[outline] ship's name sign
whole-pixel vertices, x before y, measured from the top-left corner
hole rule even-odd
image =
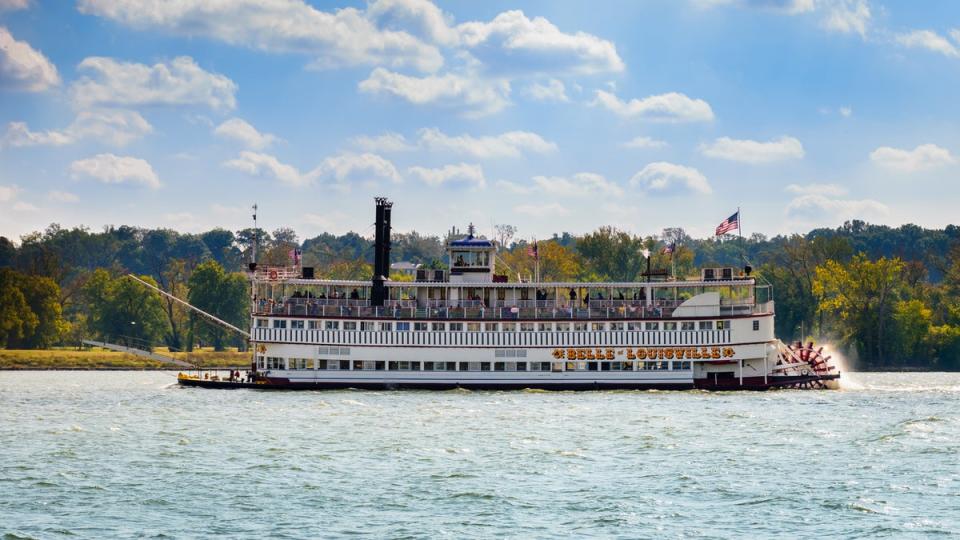
[[[552,354],[556,359],[579,360],[614,360],[619,357],[629,360],[710,359],[715,360],[735,357],[735,349],[730,347],[643,347],[641,348],[562,348],[554,349]]]

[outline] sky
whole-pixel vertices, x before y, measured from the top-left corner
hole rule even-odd
[[[251,227],[250,207],[257,203],[262,228],[293,227],[303,239],[325,232],[372,234],[374,196],[393,199],[394,230],[438,234],[471,223],[488,236],[494,224],[513,224],[519,238],[544,238],[561,231],[582,234],[607,224],[640,235],[658,234],[664,227],[682,227],[695,237],[708,237],[722,220],[740,208],[744,235],[802,232],[855,219],[895,226],[908,223],[937,228],[956,222],[960,197],[960,4],[954,0],[672,0],[484,2],[243,0],[0,0],[0,235],[14,239],[55,222],[65,227],[123,225],[170,228],[184,232]]]

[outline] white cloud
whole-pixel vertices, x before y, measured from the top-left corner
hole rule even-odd
[[[30,4],[30,0],[0,0],[0,11],[11,11],[15,10],[26,9]]]
[[[617,53],[613,43],[583,32],[572,34],[562,32],[552,23],[543,17],[527,18],[523,11],[513,10],[501,13],[489,22],[468,22],[458,26],[462,43],[489,71],[501,73],[508,72],[525,74],[548,73],[564,73],[587,74],[623,71],[625,66]]]
[[[542,204],[524,204],[518,205],[513,208],[514,212],[519,214],[523,214],[538,218],[557,217],[567,216],[571,213],[567,208],[557,203],[544,203]]]
[[[546,140],[536,133],[521,131],[506,132],[496,136],[489,136],[475,137],[469,135],[451,136],[445,134],[436,128],[426,128],[419,131],[421,146],[436,151],[447,151],[455,153],[468,155],[480,159],[506,157],[520,157],[524,152],[545,154],[556,151],[558,146],[554,143]]]
[[[0,87],[30,92],[40,92],[60,84],[60,79],[56,67],[40,52],[34,49],[26,41],[17,41],[5,27],[0,26]]]
[[[870,158],[874,163],[891,170],[908,173],[926,170],[955,163],[956,159],[952,156],[948,150],[933,144],[922,144],[912,150],[908,150],[889,147],[879,147],[870,154]]]
[[[836,222],[854,219],[868,219],[882,217],[888,213],[889,209],[886,205],[871,199],[855,200],[831,198],[826,195],[814,193],[801,195],[791,200],[786,209],[786,214],[791,218],[803,222],[821,223],[827,221]]]
[[[814,194],[826,196],[844,196],[847,192],[846,188],[836,184],[821,184],[815,183],[806,185],[790,184],[785,188],[788,192],[800,195]]]
[[[951,57],[960,57],[960,49],[944,37],[930,30],[915,30],[904,34],[896,34],[895,39],[899,44],[909,48],[919,47]]]
[[[294,187],[302,187],[310,184],[312,180],[310,176],[302,174],[297,168],[281,162],[272,155],[250,151],[242,151],[239,157],[222,163],[225,167],[240,171],[252,176],[261,177],[279,181]]]
[[[142,159],[126,156],[119,156],[109,153],[104,153],[85,159],[72,162],[70,168],[71,176],[75,179],[86,177],[110,184],[131,183],[139,183],[151,188],[158,188],[161,184],[159,178],[150,164]]]
[[[613,196],[618,197],[623,195],[623,190],[618,185],[595,173],[577,173],[570,178],[560,177],[534,176],[534,185],[545,193],[558,196],[579,197],[596,194]]]
[[[81,12],[105,17],[137,29],[159,29],[180,35],[206,37],[227,43],[271,52],[300,53],[314,58],[313,65],[319,67],[332,67],[358,65],[388,65],[394,67],[411,66],[424,71],[436,71],[443,63],[443,58],[437,48],[427,44],[406,32],[380,29],[360,10],[348,7],[331,12],[320,11],[301,0],[233,0],[229,1],[185,0],[174,2],[160,2],[153,0],[81,0],[78,7]],[[381,15],[396,14],[397,10],[381,9]]]
[[[47,198],[52,201],[63,203],[73,203],[79,201],[79,197],[72,193],[64,191],[57,190],[53,190],[47,193]]]
[[[659,140],[646,136],[639,136],[621,144],[622,147],[636,149],[657,149],[665,147],[669,145],[665,141]]]
[[[167,63],[159,63],[149,66],[144,64],[121,62],[107,57],[88,57],[79,64],[78,71],[89,73],[73,84],[71,90],[75,102],[83,108],[99,105],[141,106],[148,105],[184,105],[207,106],[213,109],[232,109],[236,106],[235,94],[238,86],[226,76],[202,70],[191,57],[181,56]]]
[[[259,132],[256,128],[247,122],[239,118],[230,118],[222,123],[214,129],[214,134],[218,136],[239,141],[247,147],[257,150],[263,149],[269,146],[279,139],[273,134]]]
[[[550,79],[546,84],[538,83],[533,83],[525,88],[524,94],[536,101],[551,102],[567,102],[569,101],[564,84],[560,80],[554,79]]]
[[[0,185],[0,202],[10,202],[16,199],[21,190],[17,185]]]
[[[395,166],[388,160],[378,155],[370,153],[357,154],[347,152],[326,158],[311,174],[321,177],[333,178],[337,183],[342,184],[353,181],[373,181],[386,180],[396,184],[402,182],[402,178]]]
[[[428,168],[417,166],[411,167],[407,170],[411,174],[417,176],[425,183],[431,186],[438,186],[453,183],[460,183],[469,184],[476,188],[481,189],[486,186],[486,182],[483,171],[480,165],[461,163],[446,165],[440,168]]]
[[[815,9],[815,0],[692,0],[695,5],[702,8],[723,7],[730,6],[744,8],[755,8],[776,13],[790,15],[796,15],[809,12]]]
[[[403,135],[391,132],[388,132],[377,136],[357,136],[350,139],[350,142],[354,145],[369,152],[395,152],[410,151],[416,149],[416,146],[409,143]]]
[[[34,212],[39,210],[38,207],[30,203],[23,201],[16,201],[12,207],[13,211],[26,212]]]
[[[847,118],[851,117],[853,112],[851,107],[840,107],[839,110],[840,115],[846,118]]]
[[[417,105],[434,104],[457,109],[470,118],[498,112],[509,104],[510,83],[504,80],[494,81],[451,74],[421,77],[409,76],[376,67],[367,79],[360,82],[358,87],[362,92],[381,95],[386,94],[395,96]]]
[[[62,130],[51,130],[40,132],[32,132],[25,122],[12,122],[8,124],[7,130],[0,142],[4,146],[20,147],[33,146],[60,146],[75,143],[82,140],[95,140],[111,145],[121,147],[152,132],[153,128],[140,114],[134,111],[117,109],[97,109],[86,111],[81,111],[70,125]]]
[[[641,99],[632,99],[627,102],[620,100],[615,94],[602,90],[597,90],[595,100],[590,104],[602,106],[620,116],[654,121],[673,122],[684,122],[711,121],[715,117],[709,103],[700,99],[692,99],[683,94],[674,92],[651,96]]]
[[[630,179],[630,185],[640,187],[651,193],[668,194],[687,192],[710,194],[712,190],[705,176],[694,168],[667,162],[655,162],[647,165]]]
[[[865,37],[871,18],[871,12],[867,0],[832,0],[823,3],[826,12],[821,24],[828,30],[844,33],[855,33]]]
[[[805,154],[802,144],[797,138],[783,136],[778,139],[767,142],[762,142],[750,140],[740,140],[724,137],[716,139],[713,143],[700,145],[700,150],[705,156],[739,162],[754,164],[767,163],[791,159],[798,159],[803,158]]]
[[[452,26],[452,18],[442,12],[438,7],[428,0],[375,0],[368,6],[367,17],[377,23],[382,28],[399,32],[405,32],[429,42],[450,46],[458,44],[460,40],[459,32]]]
[[[359,154],[344,153],[326,158],[314,170],[304,173],[295,167],[281,162],[272,155],[250,151],[243,151],[238,158],[223,163],[225,167],[241,171],[249,175],[273,179],[295,187],[303,187],[322,179],[331,180],[344,188],[350,181],[371,180],[386,180],[396,183],[403,181],[400,174],[391,162],[377,155],[368,153]]]
[[[497,188],[508,191],[515,194],[528,194],[533,191],[533,187],[529,186],[525,186],[511,181],[505,180],[498,180],[495,184]]]

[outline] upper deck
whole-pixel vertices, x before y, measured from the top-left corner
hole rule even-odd
[[[302,279],[294,272],[262,269],[252,276],[253,285],[252,314],[256,316],[281,316],[357,318],[452,319],[656,319],[748,316],[773,313],[772,291],[768,285],[758,285],[752,276],[724,280],[693,280],[654,282],[514,282],[454,283],[443,281],[389,281],[385,282],[386,296],[383,307],[371,305],[371,285],[370,281]]]

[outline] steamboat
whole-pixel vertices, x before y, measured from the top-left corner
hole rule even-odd
[[[312,267],[303,267],[297,256],[291,266],[250,266],[252,366],[245,381],[187,374],[178,376],[180,385],[225,388],[248,387],[267,389],[536,389],[559,390],[652,389],[761,390],[775,388],[831,388],[841,375],[822,350],[806,343],[784,344],[774,336],[774,303],[771,287],[758,281],[749,268],[706,268],[697,277],[680,280],[648,271],[641,282],[509,282],[497,269],[497,245],[469,230],[467,235],[447,242],[448,270],[418,269],[414,281],[390,280],[390,239],[392,203],[381,197],[376,200],[374,276],[368,281],[314,279]]]

